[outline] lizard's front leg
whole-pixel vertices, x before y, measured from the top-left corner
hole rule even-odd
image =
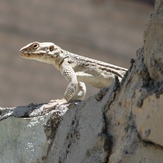
[[[48,105],[51,107],[57,104],[63,104],[69,102],[71,99],[76,100],[72,97],[75,97],[77,95],[79,88],[80,87],[81,87],[77,79],[77,77],[72,67],[71,67],[67,65],[66,66],[62,65],[60,70],[61,70],[62,75],[69,81],[69,83],[64,94],[64,97],[61,99],[53,100],[52,99]]]

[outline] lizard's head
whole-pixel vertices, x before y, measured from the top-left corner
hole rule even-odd
[[[55,45],[54,43],[48,42],[38,43],[40,42],[33,42],[29,44],[28,44],[20,49],[20,56],[23,58],[37,60],[43,62],[50,62],[54,59],[53,58],[57,57],[57,56],[61,50],[59,46]]]

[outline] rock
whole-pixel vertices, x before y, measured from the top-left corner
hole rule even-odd
[[[0,126],[1,133],[0,134],[1,141],[0,146],[0,155],[2,162],[6,163],[15,162],[28,162],[32,163],[41,162],[69,162],[74,163],[78,160],[80,162],[106,162],[108,158],[110,151],[110,146],[111,140],[106,130],[106,124],[104,112],[104,109],[108,102],[108,97],[112,100],[113,90],[116,90],[117,86],[116,82],[108,89],[104,89],[99,92],[98,97],[100,96],[97,101],[96,96],[95,96],[85,101],[78,103],[73,103],[69,105],[55,106],[54,110],[53,110],[48,113],[44,112],[43,114],[41,108],[45,105],[36,105],[32,104],[27,106],[28,107],[23,106],[24,111],[25,115],[23,115],[23,110],[22,112],[18,106],[17,114],[13,114],[15,117],[16,115],[20,116],[19,111],[20,111],[22,116],[27,115],[27,111],[31,113],[27,116],[32,116],[33,117],[23,118],[8,117],[7,119],[1,121]],[[35,108],[34,110],[32,106]]]
[[[0,146],[0,153],[1,163],[9,163],[14,162],[12,163],[32,162],[41,162],[43,156],[47,154],[43,152],[48,147],[48,143],[45,132],[43,126],[45,122],[46,124],[46,118],[41,116],[42,117],[28,118],[16,118],[12,117],[5,120],[1,121],[0,128],[0,137],[1,141]]]
[[[11,162],[15,163],[30,162],[30,163],[43,162],[46,160],[46,156],[50,145],[52,140],[54,137],[61,119],[61,118],[67,110],[67,107],[63,108],[64,107],[58,107],[53,111],[49,113],[42,116],[38,116],[30,118],[31,117],[24,118],[10,117],[7,119],[1,121],[0,126],[0,139],[3,141],[0,141],[0,163],[11,163]],[[22,107],[22,109],[30,111],[28,106],[26,107]],[[22,112],[18,106],[18,111]],[[32,104],[30,106],[37,106]],[[20,115],[19,113],[17,114]]]
[[[153,93],[153,95],[146,97],[143,102],[143,106],[141,108],[137,108],[135,112],[136,118],[137,129],[141,137],[144,141],[153,143],[162,147],[163,147],[163,134],[162,130],[163,118],[162,120],[163,114],[163,108],[162,110],[163,102],[163,95],[160,95],[160,98],[156,98],[156,97]]]
[[[155,4],[155,9],[151,16],[151,19],[145,32],[144,39],[144,47],[145,51],[144,58],[144,62],[147,67],[151,78],[156,81],[158,82],[162,82],[163,80],[163,61],[162,57],[163,47],[163,27],[162,10],[163,10],[162,1],[160,0]]]
[[[99,102],[95,97],[90,98],[86,101],[82,102],[74,108],[74,107],[69,110],[61,123],[49,152],[47,162],[64,162],[68,163],[85,162],[83,163],[90,162],[96,162],[98,163],[107,162],[110,153],[111,141],[110,137],[107,133],[106,127],[107,124],[104,113],[104,109],[107,104],[108,100],[111,95],[111,93],[116,87],[116,82],[109,90],[108,92],[104,89],[102,94],[100,91],[100,95],[105,93]]]

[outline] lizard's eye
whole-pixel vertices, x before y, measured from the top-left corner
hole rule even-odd
[[[53,45],[52,44],[49,48],[49,49],[51,52],[55,49]]]
[[[37,49],[39,45],[36,43],[34,43],[33,46],[34,49]]]

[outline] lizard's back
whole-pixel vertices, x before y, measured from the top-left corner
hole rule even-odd
[[[110,85],[113,81],[115,77],[116,74],[120,81],[126,72],[127,70],[127,69],[117,66],[107,63],[93,59],[86,57],[80,56],[76,54],[72,53],[66,51],[68,57],[66,59],[68,63],[69,63],[76,73],[78,80],[87,83],[89,83],[94,86],[100,88],[106,87]]]

